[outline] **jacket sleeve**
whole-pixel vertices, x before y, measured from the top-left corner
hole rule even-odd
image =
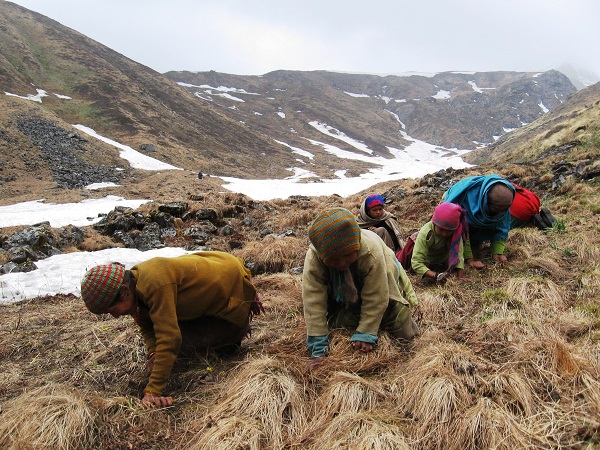
[[[399,285],[400,291],[404,299],[408,302],[411,307],[418,306],[418,300],[415,292],[411,282],[408,276],[405,271],[400,264],[398,264],[399,268]]]
[[[315,251],[311,246],[306,254],[302,278],[302,294],[304,314],[307,330],[307,336],[323,336],[328,334],[327,315],[328,289],[328,269],[319,259]]]
[[[385,258],[381,257],[375,257],[372,253],[365,256],[359,267],[359,275],[362,281],[362,288],[360,293],[361,301],[361,310],[359,323],[356,332],[377,335],[380,327],[381,321],[389,303],[389,292],[387,268]]]
[[[427,243],[427,237],[429,228],[427,226],[423,226],[419,232],[416,240],[414,246],[411,261],[411,266],[414,271],[418,276],[423,277],[424,275],[429,269],[427,265],[428,248]]]
[[[181,347],[182,338],[177,319],[176,307],[177,293],[177,287],[174,283],[162,287],[153,292],[148,299],[148,303],[150,307],[150,317],[153,327],[156,345],[154,366],[147,385],[144,392],[160,396],[167,385],[173,365]]]

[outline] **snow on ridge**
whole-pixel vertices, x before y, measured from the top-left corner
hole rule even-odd
[[[345,172],[341,170],[333,172],[335,178],[327,179],[319,178],[310,172],[300,168],[288,169],[295,171],[295,175],[284,180],[253,180],[241,179],[220,176],[226,183],[222,186],[230,191],[242,193],[256,200],[271,200],[275,198],[286,198],[292,195],[320,196],[336,194],[345,197],[356,193],[380,182],[389,181],[405,178],[415,178],[450,167],[458,169],[472,166],[462,160],[461,156],[471,150],[449,149],[433,145],[410,137],[404,131],[400,131],[403,137],[412,143],[404,149],[386,147],[394,157],[390,159],[379,156],[370,156],[343,150],[332,145],[313,140],[307,139],[311,144],[322,147],[325,151],[338,157],[368,162],[377,166],[357,177],[346,177]],[[306,178],[316,178],[311,180]]]
[[[342,132],[332,127],[320,122],[316,121],[312,121],[308,123],[322,133],[329,136],[341,141],[345,142],[355,148],[371,155],[373,152],[367,145],[363,143],[353,139]]]
[[[312,160],[313,158],[314,160],[314,154],[311,153],[305,150],[295,147],[292,146],[284,142],[277,140],[274,141],[276,142],[287,147],[292,150],[292,152],[308,158]]]
[[[392,115],[397,121],[401,126],[404,131],[406,129],[406,125],[402,122],[397,114],[391,111],[387,110],[384,111],[386,111]]]
[[[130,147],[97,134],[93,129],[77,123],[74,127],[90,136],[91,136],[120,149],[120,157],[127,160],[133,168],[153,171],[166,170],[184,170],[145,155],[135,150]]]
[[[4,91],[7,96],[11,96],[23,99],[37,102],[42,103],[42,99],[43,97],[47,97],[48,95],[46,91],[42,89],[36,89],[37,94],[33,95],[34,94],[29,94],[26,96],[22,96]]]
[[[42,104],[42,97],[49,97],[48,93],[45,90],[37,88],[36,90],[37,94],[28,94],[27,96],[23,96],[5,91],[5,95],[20,98],[25,100],[34,101]],[[61,94],[55,93],[53,95],[60,99],[66,100],[70,100],[71,97]]]
[[[86,199],[76,203],[57,204],[51,203],[43,203],[43,199],[19,203],[0,207],[0,228],[22,225],[33,225],[47,220],[53,228],[59,228],[70,225],[77,226],[91,225],[98,222],[102,219],[98,214],[107,214],[117,206],[124,206],[136,209],[141,205],[151,201],[146,199],[136,200],[126,200],[121,197],[111,195],[98,199]]]
[[[342,91],[346,94],[352,97],[361,98],[370,98],[370,96],[366,94],[358,94],[345,91]]]
[[[482,93],[483,93],[484,90],[493,90],[497,89],[493,87],[489,88],[482,88],[478,87],[475,81],[471,80],[467,82],[469,83],[467,84],[471,85],[472,89],[477,92]]]
[[[249,92],[244,89],[229,87],[222,86],[214,87],[206,84],[200,85],[195,85],[187,83],[181,82],[177,82],[178,85],[185,87],[197,88],[202,89],[207,89],[222,92],[228,93],[232,92],[237,94],[256,95],[260,95],[262,94]]]
[[[451,96],[449,91],[443,90],[439,90],[436,94],[432,96],[435,99],[449,99]]]

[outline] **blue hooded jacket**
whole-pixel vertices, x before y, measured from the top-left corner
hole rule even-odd
[[[454,203],[460,205],[465,209],[467,218],[470,228],[476,228],[480,241],[490,240],[491,242],[498,241],[506,241],[510,229],[511,217],[509,209],[495,216],[488,215],[488,194],[495,183],[504,183],[514,194],[515,190],[512,184],[507,180],[496,174],[491,175],[467,177],[459,181],[447,190],[444,196],[445,201]]]

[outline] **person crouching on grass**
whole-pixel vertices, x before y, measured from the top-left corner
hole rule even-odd
[[[455,271],[457,278],[468,281],[464,276],[464,258],[463,251],[464,241],[468,235],[468,225],[464,209],[459,205],[453,203],[443,202],[435,208],[431,220],[422,226],[418,234],[411,236],[402,251],[396,255],[405,270],[412,270],[422,278],[429,278],[437,282],[442,282]]]
[[[353,349],[365,353],[372,351],[377,346],[379,330],[386,330],[394,337],[407,340],[413,339],[420,331],[411,316],[411,308],[417,304],[417,299],[410,281],[392,251],[375,233],[360,228],[356,219],[349,210],[339,207],[324,210],[317,214],[308,231],[311,244],[306,255],[302,278],[302,294],[305,320],[307,328],[307,342],[312,358],[307,365],[309,369],[324,363],[329,350],[328,329],[348,328],[356,330],[349,341]]]
[[[237,348],[250,331],[250,321],[253,315],[264,311],[251,280],[251,275],[242,260],[226,252],[208,251],[171,258],[157,257],[138,264],[127,270],[118,263],[95,266],[84,275],[81,284],[81,296],[86,306],[92,313],[99,314],[109,313],[115,318],[125,315],[131,315],[139,327],[146,347],[148,357],[146,368],[149,378],[142,400],[145,404],[151,404],[161,407],[172,406],[173,398],[163,395],[173,366],[183,344],[192,348]]]
[[[396,253],[404,247],[405,243],[400,226],[395,216],[389,212],[385,210],[385,201],[383,196],[379,194],[370,194],[365,199],[361,205],[360,210],[357,216],[357,220],[360,227],[374,232]]]

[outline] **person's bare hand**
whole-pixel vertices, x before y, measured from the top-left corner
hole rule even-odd
[[[360,352],[367,353],[373,351],[374,348],[373,345],[365,342],[359,341],[350,342],[353,349],[358,351]]]
[[[167,407],[172,406],[173,402],[173,398],[171,397],[158,396],[150,393],[144,393],[144,396],[142,400],[143,404],[151,406],[152,405],[159,407]]]
[[[457,269],[456,274],[457,279],[461,281],[462,282],[470,282],[473,281],[469,278],[464,276],[464,269]]]
[[[307,369],[310,370],[314,369],[320,366],[325,363],[326,359],[326,357],[325,356],[321,356],[319,357],[311,358],[307,363]]]
[[[493,257],[494,261],[502,265],[508,261],[506,255],[502,255],[494,254]]]
[[[482,261],[478,260],[474,260],[471,258],[464,261],[470,265],[470,266],[478,270],[484,269],[486,266]]]

